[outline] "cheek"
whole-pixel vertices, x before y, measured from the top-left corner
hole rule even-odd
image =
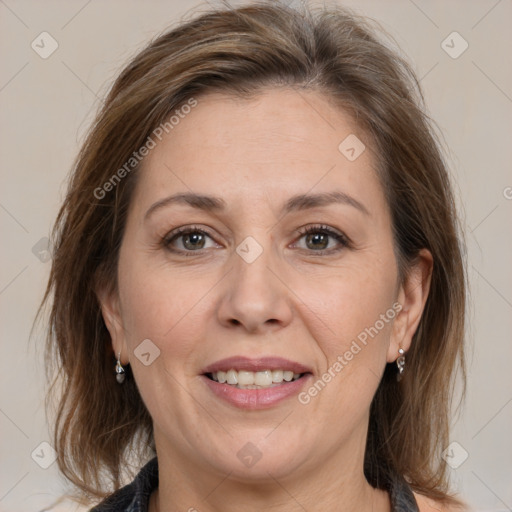
[[[373,353],[379,360],[385,354],[395,312],[393,306],[395,299],[395,272],[380,265],[369,265],[362,263],[341,268],[334,273],[330,272],[322,276],[296,282],[297,295],[304,298],[303,314],[309,318],[310,330],[315,336],[329,362],[350,348],[352,341],[358,340],[361,347],[375,346],[373,350],[361,350],[354,359],[362,360],[373,357]]]
[[[356,425],[367,420],[366,415],[376,391],[385,366],[391,330],[396,313],[394,307],[394,286],[393,276],[382,276],[378,287],[373,276],[352,269],[348,274],[325,280],[325,286],[309,287],[309,321],[308,329],[314,337],[322,354],[323,364],[310,387],[305,389],[301,403],[307,403],[307,409],[327,422],[333,422],[331,428],[334,435],[339,435],[341,429],[351,429]],[[339,418],[352,418],[345,421]]]
[[[171,273],[162,266],[152,267],[144,263],[142,256],[138,261],[132,260],[120,266],[119,286],[122,308],[122,313],[128,344],[132,354],[143,339],[150,339],[161,351],[172,352],[174,356],[186,354],[191,349],[186,342],[197,337],[197,330],[204,324],[198,320],[202,309],[201,299],[212,285],[207,280],[199,281],[185,271]]]
[[[172,273],[160,266],[152,268],[141,259],[137,260],[129,260],[120,266],[119,290],[122,308],[122,314],[130,363],[141,396],[152,416],[161,418],[183,408],[182,389],[180,383],[185,375],[191,376],[194,372],[192,354],[198,349],[195,340],[205,338],[205,322],[199,318],[204,314],[204,305],[201,300],[205,293],[206,282],[191,281],[184,272]],[[141,354],[150,353],[147,366]],[[179,380],[173,377],[180,374]]]

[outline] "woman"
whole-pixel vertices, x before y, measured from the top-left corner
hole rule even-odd
[[[124,69],[116,81],[76,161],[68,193],[55,225],[53,266],[44,301],[52,300],[47,359],[55,363],[64,392],[60,399],[54,439],[61,471],[86,495],[104,499],[94,511],[357,510],[452,510],[464,504],[449,492],[446,467],[440,455],[449,443],[449,407],[456,366],[465,369],[463,356],[465,279],[454,202],[439,146],[422,108],[419,86],[409,66],[379,40],[367,22],[342,9],[296,11],[274,2],[205,13],[156,38]],[[131,484],[122,487],[131,466],[140,471]]]

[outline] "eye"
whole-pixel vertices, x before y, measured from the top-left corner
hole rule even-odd
[[[305,250],[311,250],[319,255],[336,252],[350,246],[348,238],[340,232],[336,231],[329,227],[324,225],[312,226],[298,230],[299,234],[302,235],[299,240],[304,239],[306,246]],[[334,247],[329,243],[334,241]]]
[[[207,239],[213,240],[212,239],[208,232],[195,226],[189,226],[176,229],[164,237],[162,241],[162,245],[171,252],[180,253],[188,257],[193,252],[198,252],[209,247],[206,245]]]
[[[213,243],[213,238],[207,231],[196,226],[180,227],[162,238],[161,245],[171,252],[186,256],[192,256],[202,253],[203,250],[213,247],[219,247],[214,243],[208,247],[207,242],[209,238]],[[313,252],[317,255],[331,254],[350,246],[350,241],[344,234],[324,225],[310,226],[297,230],[300,236],[299,240],[304,239],[306,247],[298,247],[304,250],[308,250]]]

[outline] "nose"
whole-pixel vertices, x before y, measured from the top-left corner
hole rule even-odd
[[[283,272],[279,272],[279,265],[270,248],[265,248],[255,261],[247,262],[235,251],[232,256],[232,266],[222,283],[222,295],[218,310],[218,317],[221,324],[226,327],[240,326],[249,332],[256,333],[262,333],[282,328],[291,323],[292,315],[291,292],[283,278]]]

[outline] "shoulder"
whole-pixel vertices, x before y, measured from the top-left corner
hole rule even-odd
[[[469,507],[445,504],[441,502],[427,497],[419,493],[413,492],[415,498],[418,504],[419,512],[465,512],[469,511]]]
[[[108,497],[89,512],[147,512],[147,501],[152,492],[158,487],[158,462],[155,456],[141,469],[133,481],[127,485],[119,489],[113,494]]]

